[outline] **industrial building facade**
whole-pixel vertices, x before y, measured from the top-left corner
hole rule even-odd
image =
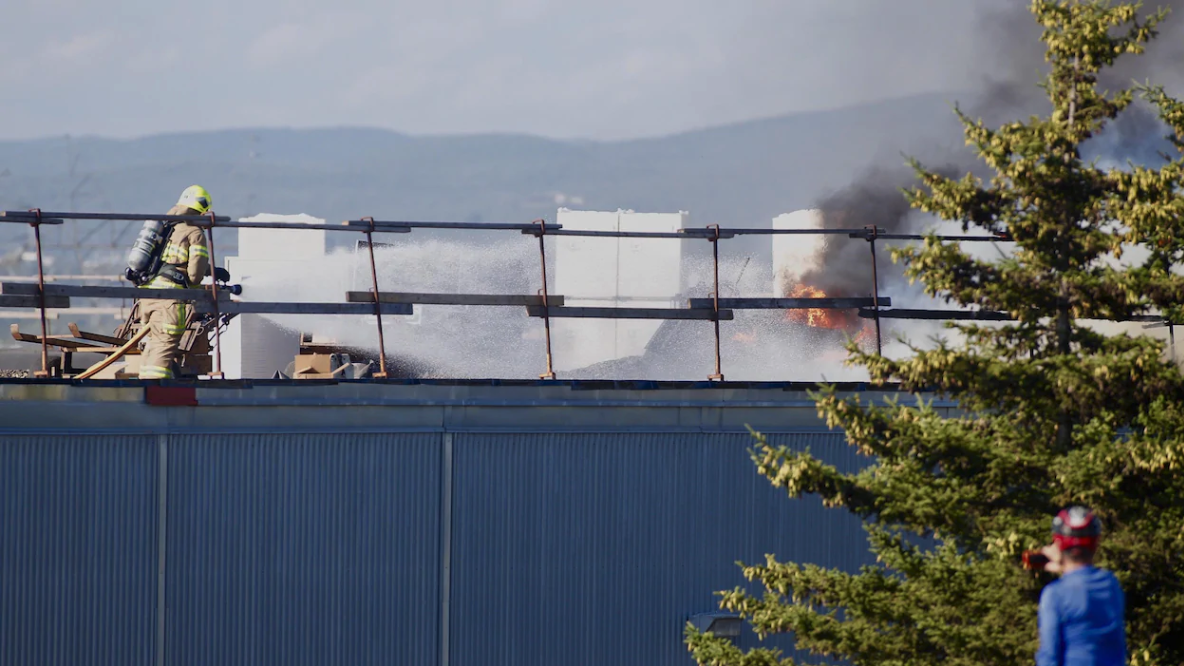
[[[162,664],[683,665],[692,663],[681,636],[687,620],[719,610],[716,591],[747,585],[736,562],[760,563],[766,556],[851,570],[870,561],[860,522],[811,498],[791,500],[756,473],[747,426],[768,433],[772,441],[811,452],[846,472],[867,464],[839,434],[823,428],[801,386],[582,387],[572,383],[312,383],[303,386],[238,383],[219,388],[182,388],[147,399],[144,386],[27,383],[0,384],[0,664]],[[744,648],[757,642],[747,627],[737,639]],[[793,654],[788,636],[766,641]]]

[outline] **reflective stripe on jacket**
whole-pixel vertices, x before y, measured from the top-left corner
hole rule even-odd
[[[171,368],[151,365],[145,365],[140,368],[139,379],[170,379],[174,377]]]

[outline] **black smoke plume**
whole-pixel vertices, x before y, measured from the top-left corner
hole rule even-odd
[[[910,173],[900,169],[892,170],[874,166],[849,186],[826,196],[814,207],[821,212],[823,228],[860,230],[867,226],[873,225],[886,232],[902,232],[911,210],[900,189],[909,182]],[[847,297],[869,295],[872,289],[869,242],[842,235],[822,235],[817,266],[801,276],[802,283],[822,289],[830,297]]]
[[[990,126],[1047,112],[1051,108],[1045,92],[1038,84],[1048,69],[1041,34],[1027,0],[993,0],[980,16],[985,52],[981,60],[990,63],[989,73],[970,83],[970,96],[959,104],[970,117],[981,118]],[[879,165],[865,170],[847,187],[822,197],[813,207],[822,211],[824,228],[862,228],[871,224],[886,232],[920,233],[934,221],[910,209],[900,189],[917,185],[915,174],[909,169]],[[1133,80],[1164,84],[1170,93],[1184,82],[1184,69],[1178,66],[1184,58],[1184,0],[1158,3],[1173,10],[1159,28],[1159,35],[1141,56],[1127,55],[1099,76],[1100,89],[1114,91],[1131,87]],[[1082,148],[1085,158],[1152,166],[1162,161],[1161,155],[1175,150],[1165,137],[1169,130],[1146,104],[1135,103]],[[817,268],[803,275],[802,282],[824,290],[828,296],[863,296],[872,291],[869,244],[842,236],[826,236],[817,258]],[[953,178],[969,172],[984,176],[982,163],[967,148],[941,156],[946,166],[934,170]],[[883,252],[879,264],[880,289],[902,283],[903,268],[891,263]],[[932,146],[917,146],[911,150],[934,153]],[[1155,12],[1156,4],[1148,4],[1142,13]]]
[[[823,228],[860,231],[869,226],[875,226],[879,233],[919,233],[923,227],[923,219],[908,203],[901,189],[916,186],[916,175],[909,169],[899,168],[871,167],[849,186],[826,195],[815,207],[821,212]],[[828,235],[823,238],[816,267],[802,274],[800,282],[822,289],[828,296],[837,297],[869,296],[872,291],[871,252],[868,241],[843,235]],[[903,267],[893,264],[883,246],[886,242],[880,240],[878,250],[878,277],[880,289],[903,280]],[[948,177],[956,177],[960,170],[957,165],[948,164],[932,170]]]
[[[984,39],[982,60],[988,65],[978,87],[966,102],[966,111],[991,125],[1046,112],[1050,109],[1047,93],[1037,85],[1049,69],[1045,59],[1045,45],[1040,39],[1042,29],[1030,12],[1028,0],[997,0],[982,6],[980,18]],[[1184,83],[1184,69],[1179,68],[1184,58],[1184,0],[1160,0],[1146,3],[1141,11],[1141,19],[1163,7],[1170,11],[1166,19],[1159,24],[1157,37],[1147,45],[1143,55],[1122,55],[1113,66],[1098,73],[1099,90],[1114,92],[1129,88],[1136,82],[1162,83],[1170,92],[1181,90]],[[1157,160],[1166,129],[1151,109],[1137,102],[1096,138],[1097,149],[1112,151],[1099,154],[1103,157],[1121,159],[1147,156]]]

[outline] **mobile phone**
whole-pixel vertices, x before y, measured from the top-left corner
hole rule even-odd
[[[1040,551],[1025,551],[1022,555],[1023,564],[1026,569],[1039,570],[1044,570],[1049,563],[1049,558]]]

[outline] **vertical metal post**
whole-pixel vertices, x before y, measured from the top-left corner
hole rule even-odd
[[[1172,362],[1176,364],[1177,360],[1174,333],[1174,324],[1172,321],[1168,321],[1168,325],[1170,344],[1170,350]]]
[[[372,235],[375,223],[373,217],[367,217],[361,219],[369,223],[369,227],[365,232],[370,264],[372,283],[372,290],[377,327],[380,357],[380,372],[372,375],[377,378],[384,378],[388,376],[386,364],[385,344],[378,282]]]
[[[542,280],[542,287],[540,291],[542,297],[543,313],[543,319],[545,332],[546,372],[540,375],[540,379],[549,380],[555,379],[555,374],[553,370],[553,363],[548,294],[545,248],[545,219],[538,219],[539,229],[537,234],[539,242],[540,260]]]
[[[41,218],[41,209],[32,209],[35,215],[35,220],[31,223],[34,233],[37,258],[39,294],[39,304],[41,331],[41,360],[42,368],[40,372],[33,373],[38,377],[45,377],[49,375],[48,366],[47,321],[45,299],[45,291],[42,244],[40,234]]]
[[[210,375],[211,378],[220,379],[224,378],[221,366],[220,335],[220,319],[218,287],[214,276],[216,265],[216,257],[214,241],[214,227],[216,220],[214,213],[210,211],[209,218],[209,235],[208,240],[209,244],[210,272],[211,279],[210,290],[213,299],[214,331],[215,340],[214,345],[215,358],[213,371]]]
[[[874,320],[876,332],[877,355],[882,355],[881,325],[878,294],[878,276],[876,247],[875,242],[878,236],[878,229],[873,225],[869,225],[864,227],[867,231],[867,238],[870,247],[872,259],[873,290],[872,294],[874,311],[875,315]]]
[[[722,373],[721,362],[720,326],[719,309],[719,252],[720,228],[718,224],[712,224],[707,227],[714,229],[714,236],[709,239],[712,245],[713,251],[714,284],[713,291],[713,306],[714,314],[713,318],[714,336],[714,355],[715,365],[714,374],[707,376],[710,381],[723,381],[724,377]]]
[[[156,666],[165,666],[166,619],[166,572],[168,485],[168,436],[161,433],[158,437],[158,492],[157,579],[157,619]]]

